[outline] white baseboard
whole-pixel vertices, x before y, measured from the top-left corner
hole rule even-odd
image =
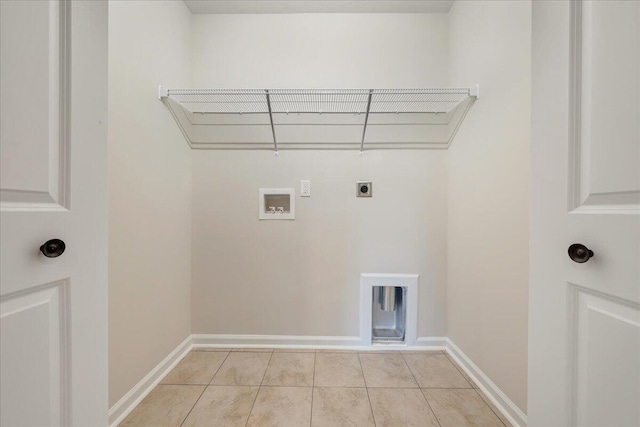
[[[199,348],[233,347],[240,348],[310,348],[339,348],[358,347],[363,344],[359,336],[299,336],[277,335],[209,334],[192,334],[194,347]]]
[[[363,351],[376,350],[446,350],[446,337],[419,337],[414,344],[409,346],[388,344],[374,345],[367,343],[357,336],[298,336],[276,335],[244,335],[222,334],[193,334],[193,348],[224,348],[228,347],[245,348],[251,348],[318,349],[359,350]]]
[[[410,348],[415,349],[422,350],[420,349],[439,350],[447,350],[447,337],[418,337],[416,340],[415,345]]]
[[[481,371],[462,350],[458,347],[448,338],[446,338],[446,349],[448,353],[465,372],[477,385],[491,401],[495,406],[507,419],[515,427],[527,427],[527,415],[521,410],[498,388],[496,384],[491,381],[488,376]]]
[[[110,427],[116,427],[152,390],[169,371],[174,368],[177,364],[192,348],[192,336],[189,336],[155,367],[139,382],[115,404],[109,410],[108,415]]]

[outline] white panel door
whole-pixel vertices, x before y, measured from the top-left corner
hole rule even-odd
[[[530,426],[561,426],[640,427],[640,1],[558,1],[533,3],[532,214],[529,350],[529,387],[528,420]],[[584,245],[595,254],[582,264],[569,258],[568,247],[576,242]]]
[[[107,30],[107,1],[4,1],[0,2],[0,306],[0,426],[105,426],[107,422],[107,267],[106,206]],[[57,257],[46,257],[39,248],[50,239],[61,239],[67,249]],[[55,247],[49,247],[48,255],[56,255]]]

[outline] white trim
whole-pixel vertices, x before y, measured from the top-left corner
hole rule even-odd
[[[421,337],[416,340],[414,345],[370,345],[357,336],[297,336],[275,335],[244,335],[222,334],[193,334],[192,338],[193,348],[265,348],[288,349],[316,349],[321,350],[325,349],[371,351],[390,350],[446,350],[447,341],[446,337]]]
[[[447,352],[451,357],[465,372],[476,384],[479,388],[514,427],[523,427],[527,426],[527,417],[525,413],[499,389],[497,385],[491,381],[487,375],[476,365],[471,360],[467,355],[448,338],[446,338]]]
[[[418,287],[419,275],[415,274],[386,274],[364,273],[360,275],[360,337],[363,345],[371,346],[372,304],[373,297],[372,290],[373,286],[391,286],[404,287],[407,289],[405,342],[406,344],[401,347],[412,346],[416,343],[417,335],[418,313]],[[389,344],[384,344],[385,349],[392,346]]]
[[[444,351],[447,349],[448,337],[420,337],[415,340],[415,345],[410,347],[409,349],[422,349],[426,348],[430,350],[440,350]]]
[[[357,336],[300,336],[278,335],[205,334],[192,334],[194,348],[215,348],[219,347],[252,348],[308,348],[329,349],[338,348],[343,349],[361,347],[361,339]]]
[[[192,335],[190,335],[167,356],[115,404],[108,410],[109,427],[115,427],[147,396],[166,374],[180,362],[192,348]]]

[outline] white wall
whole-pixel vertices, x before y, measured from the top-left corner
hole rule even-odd
[[[180,132],[161,102],[157,100],[157,85],[167,81],[178,86],[188,86],[188,71],[190,36],[190,13],[182,1],[112,1],[109,5],[109,282],[110,407],[190,334],[191,220],[191,154]]]
[[[193,15],[192,80],[194,87],[237,88],[347,88],[396,87],[407,88],[440,86],[447,83],[448,30],[446,14],[280,14],[234,15]]]
[[[202,151],[195,152],[193,160],[193,333],[344,336],[359,336],[359,276],[360,272],[420,273],[419,336],[442,336],[445,332],[446,192],[445,151],[399,152],[368,152],[362,159],[353,151],[318,151],[282,152],[279,158],[266,151]],[[259,187],[296,187],[296,221],[258,221],[258,191]],[[362,179],[373,180],[373,199],[355,198],[355,182]],[[299,198],[300,179],[311,179],[312,198]]]
[[[527,356],[529,185],[531,26],[531,1],[474,2],[457,0],[450,12],[450,85],[463,85],[471,80],[480,84],[481,96],[470,111],[448,152],[448,289],[447,320],[449,336],[526,414]]]
[[[359,276],[360,272],[420,273],[419,336],[441,336],[445,335],[446,275],[446,176],[444,151],[377,151],[358,158],[357,151],[282,151],[279,158],[268,151],[215,151],[197,150],[193,152],[193,333],[346,336],[359,335]],[[310,15],[194,15],[192,59],[192,83],[196,87],[358,87],[429,87],[447,84],[448,27],[446,15],[318,14]],[[258,188],[263,187],[294,187],[299,195],[300,179],[311,179],[312,198],[297,198],[295,222],[258,221]],[[371,200],[355,198],[355,181],[373,180],[374,196]]]

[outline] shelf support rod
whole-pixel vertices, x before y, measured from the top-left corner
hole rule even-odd
[[[273,137],[274,147],[274,155],[278,157],[279,154],[274,124],[273,119],[272,110],[269,91],[268,89],[265,89],[265,91],[267,103],[269,115],[271,127]]]
[[[363,154],[363,150],[366,132],[368,120],[370,109],[372,98],[373,89],[370,89],[369,91],[365,118],[363,131],[360,149],[360,156],[364,155]]]

